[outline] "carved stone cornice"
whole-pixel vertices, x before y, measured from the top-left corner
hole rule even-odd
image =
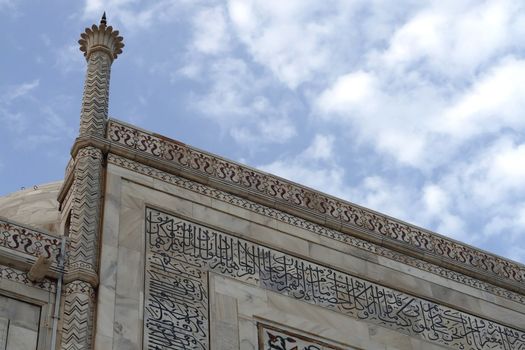
[[[107,142],[93,139],[82,141],[98,144],[103,149],[164,171],[176,174],[278,209],[320,224],[389,248],[407,255],[445,267],[508,289],[524,293],[525,266],[396,219],[322,193],[267,173],[221,158],[159,135],[139,129],[119,121],[109,120],[107,130]]]

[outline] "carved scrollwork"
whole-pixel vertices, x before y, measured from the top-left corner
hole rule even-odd
[[[34,230],[0,219],[0,247],[7,249],[12,250],[36,257],[43,256],[52,259],[56,264],[60,251],[60,238]]]
[[[355,205],[300,186],[285,180],[241,165],[235,164],[168,139],[157,137],[147,132],[125,125],[111,119],[108,125],[108,138],[115,142],[138,151],[144,152],[159,158],[168,160],[180,166],[200,172],[204,175],[215,177],[230,184],[291,205],[321,214],[340,221],[351,228],[364,229],[373,235],[403,243],[417,250],[444,258],[455,264],[463,265],[470,269],[474,269],[483,274],[488,274],[520,283],[525,282],[525,267],[521,265],[488,253],[483,252],[433,233]],[[143,140],[145,141],[129,143],[129,140]]]

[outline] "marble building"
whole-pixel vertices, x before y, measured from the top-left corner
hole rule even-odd
[[[124,47],[123,38],[102,18],[101,23],[86,29],[78,42],[87,62],[79,132],[71,150],[71,158],[62,181],[0,197],[0,349],[46,350],[51,349],[240,349],[244,350],[439,349],[473,350],[490,349],[525,349],[525,266],[359,206],[108,117],[110,69]]]

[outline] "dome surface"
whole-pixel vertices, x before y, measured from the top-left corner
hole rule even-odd
[[[62,180],[50,183],[36,186],[35,187],[14,192],[5,196],[0,196],[0,216],[10,220],[16,221],[38,229],[43,229],[51,233],[59,235],[60,215],[57,198],[59,190],[62,184]]]

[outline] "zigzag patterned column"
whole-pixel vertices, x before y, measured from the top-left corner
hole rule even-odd
[[[101,192],[103,172],[103,155],[100,149],[92,147],[85,147],[77,152],[74,174],[74,182],[71,189],[73,192],[72,198],[70,231],[69,234],[71,238],[68,257],[68,273],[65,279],[70,281],[78,279],[85,280],[96,285],[98,279],[97,272],[98,256],[99,226],[101,214]]]
[[[103,137],[105,132],[105,123],[107,119],[108,112],[109,86],[111,63],[111,59],[106,52],[96,51],[89,56],[88,65],[85,82],[81,113],[80,135],[88,134],[92,134]]]
[[[62,340],[61,348],[65,350],[91,350],[93,346],[93,329],[96,298],[96,290],[98,283],[98,267],[100,224],[102,213],[102,203],[104,175],[104,154],[100,149],[90,146],[80,149],[75,156],[72,173],[73,181],[69,191],[71,203],[69,234],[70,238],[65,278]],[[113,31],[111,26],[106,26],[105,14],[98,26],[94,25],[81,34],[79,43],[88,63],[82,103],[79,138],[87,139],[95,137],[105,137],[108,109],[110,70],[112,62],[122,51],[122,37],[118,36],[118,31]]]
[[[81,281],[74,281],[66,285],[64,293],[64,305],[65,311],[62,338],[62,349],[75,350],[91,349],[91,345],[89,341],[93,336],[93,330],[95,303],[95,290],[89,283]]]

